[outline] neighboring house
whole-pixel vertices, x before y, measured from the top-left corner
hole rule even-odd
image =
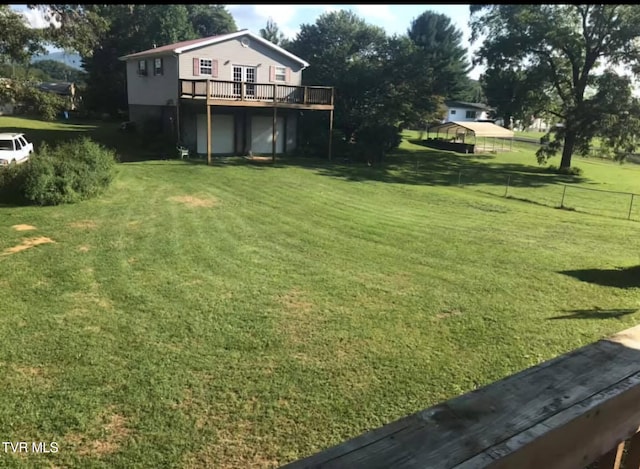
[[[449,101],[445,101],[446,115],[442,122],[457,121],[467,121],[490,122],[494,122],[494,119],[489,117],[492,110],[490,107],[480,103],[471,103],[460,101],[447,100]]]
[[[76,85],[74,83],[62,82],[44,82],[37,85],[39,90],[56,94],[65,98],[68,106],[68,110],[76,110],[78,106],[79,98]]]
[[[331,111],[331,122],[333,118],[333,88],[327,87],[301,86],[303,70],[310,65],[305,60],[246,30],[233,33],[182,42],[127,55],[120,58],[126,65],[129,119],[139,124],[154,122],[165,132],[173,132],[177,141],[199,154],[268,154],[285,153],[296,148],[298,119],[301,110],[320,110]]]

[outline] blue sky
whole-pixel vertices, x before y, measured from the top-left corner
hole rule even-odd
[[[459,30],[463,32],[464,46],[471,50],[475,49],[469,42],[470,33],[468,28],[469,14],[469,4],[417,5],[410,4],[380,5],[260,5],[235,4],[226,6],[234,17],[239,28],[246,28],[256,33],[265,25],[269,16],[275,21],[286,36],[293,38],[299,30],[301,24],[309,24],[314,23],[317,17],[325,12],[340,10],[351,10],[365,19],[368,23],[383,27],[390,34],[401,34],[406,32],[412,20],[428,9],[433,11],[447,15]],[[11,5],[14,9],[23,12],[33,27],[43,27],[44,22],[40,14],[36,11],[29,11],[25,5]],[[477,68],[470,73],[471,78],[477,78],[481,70]]]

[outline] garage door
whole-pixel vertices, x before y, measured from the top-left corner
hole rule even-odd
[[[212,154],[230,154],[234,153],[234,122],[233,115],[216,114],[212,114]],[[207,140],[206,136],[207,130],[207,118],[205,114],[201,114],[197,116],[197,152],[200,154],[207,154]]]
[[[272,130],[273,118],[269,116],[253,116],[251,124],[251,149],[254,154],[272,154]],[[284,147],[284,117],[278,117],[276,127],[276,153],[283,153]]]

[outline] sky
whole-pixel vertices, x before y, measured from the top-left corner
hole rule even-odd
[[[429,10],[447,15],[455,26],[463,33],[463,45],[469,49],[471,54],[477,45],[471,45],[469,41],[470,33],[468,25],[469,17],[469,4],[419,5],[406,4],[384,5],[260,5],[234,4],[226,6],[234,17],[237,25],[241,29],[245,28],[257,34],[261,28],[265,26],[268,19],[272,18],[284,34],[289,38],[294,38],[299,31],[301,24],[313,24],[318,16],[326,12],[341,10],[351,10],[371,24],[383,27],[389,35],[406,33],[413,19],[425,11]],[[24,5],[10,5],[14,10],[22,12],[32,27],[42,27],[46,25],[41,13],[36,10],[30,10]],[[470,74],[470,78],[477,79],[482,70],[477,66]]]

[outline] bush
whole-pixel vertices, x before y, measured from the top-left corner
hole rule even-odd
[[[39,90],[31,86],[23,86],[17,94],[16,100],[22,103],[26,112],[30,114],[34,114],[45,120],[53,121],[67,108],[67,101],[61,96],[52,93]]]
[[[43,144],[38,154],[32,156],[28,162],[24,164],[24,180],[22,184],[22,193],[27,202],[39,205],[56,205],[64,203],[73,203],[94,197],[107,188],[113,179],[116,160],[115,154],[109,150],[87,138],[82,138],[74,141],[65,142],[52,149]]]
[[[22,164],[20,165],[12,165],[0,167],[0,203],[22,204],[25,203],[24,192],[23,190],[26,173],[26,164]]]

